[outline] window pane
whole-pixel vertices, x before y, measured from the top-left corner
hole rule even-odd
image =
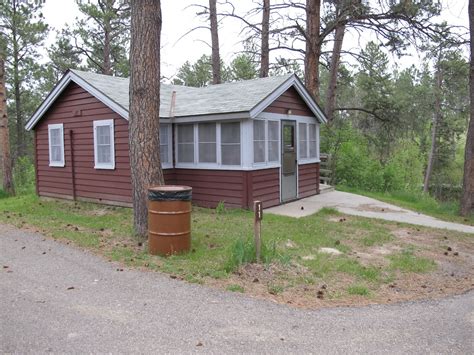
[[[194,131],[193,126],[192,124],[188,124],[186,125],[179,125],[178,128],[178,143],[193,143],[194,141]]]
[[[268,132],[269,138],[267,138],[271,141],[276,140],[278,141],[279,139],[278,134],[279,122],[277,121],[268,121]]]
[[[52,146],[51,149],[52,161],[55,162],[60,162],[62,159],[62,151],[61,146]]]
[[[257,163],[261,162],[265,162],[265,141],[254,141],[254,162]]]
[[[198,126],[199,152],[199,162],[216,163],[216,123],[199,123]]]
[[[216,156],[216,144],[214,143],[199,143],[199,162],[217,163]]]
[[[98,157],[98,163],[111,163],[110,145],[98,145],[97,149]]]
[[[60,131],[62,131],[58,128],[54,128],[56,129],[50,129],[50,133],[51,145],[59,145],[61,144],[60,139]]]
[[[299,153],[300,159],[303,158],[307,158],[307,124],[303,123],[299,123]]]
[[[194,161],[194,145],[192,144],[178,144],[178,162],[187,163],[193,163]]]
[[[110,136],[111,130],[110,126],[106,125],[108,126],[97,126],[97,140],[99,145],[110,145]]]
[[[241,165],[240,144],[240,122],[232,122],[230,123],[221,123],[221,153],[222,165]]]
[[[169,163],[168,150],[168,146],[166,145],[161,145],[160,143],[160,159],[161,163]]]
[[[270,162],[279,161],[279,155],[278,157],[279,147],[279,142],[277,141],[272,141],[268,143],[268,159]]]
[[[234,122],[230,123],[222,123],[221,126],[221,142],[224,143],[236,143],[240,144],[240,122]]]
[[[221,149],[222,153],[222,164],[225,165],[240,165],[240,144],[238,145],[223,145]]]
[[[163,145],[168,143],[169,129],[169,125],[167,124],[160,124],[160,144],[164,144]]]
[[[261,120],[255,120],[253,124],[254,130],[254,140],[265,140],[265,121]]]
[[[316,124],[309,124],[309,140],[312,141],[316,141]]]

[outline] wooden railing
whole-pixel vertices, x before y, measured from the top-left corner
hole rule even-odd
[[[331,184],[332,176],[332,170],[330,169],[331,165],[331,155],[326,153],[320,153],[320,183],[329,185]]]

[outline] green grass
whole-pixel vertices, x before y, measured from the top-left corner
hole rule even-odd
[[[354,285],[350,285],[347,289],[348,294],[353,295],[368,296],[370,293],[369,289],[366,286],[358,284],[352,284]]]
[[[190,253],[168,257],[150,256],[132,235],[132,209],[112,207],[87,203],[40,199],[33,195],[24,196],[0,198],[0,223],[9,223],[19,227],[28,226],[52,237],[71,241],[75,244],[105,255],[109,259],[121,262],[130,267],[142,267],[163,272],[194,283],[205,283],[207,278],[226,279],[243,264],[255,261],[253,238],[253,212],[244,210],[224,209],[215,210],[193,207],[192,218],[192,244]],[[395,270],[425,272],[431,268],[434,263],[407,253],[397,254],[390,259],[390,266],[383,267],[364,264],[348,253],[355,247],[363,250],[375,245],[382,245],[393,240],[390,228],[394,226],[388,222],[351,216],[343,222],[336,222],[343,215],[332,209],[323,209],[319,213],[298,219],[288,217],[265,214],[262,223],[262,258],[265,268],[271,263],[278,267],[267,286],[268,292],[276,295],[289,288],[299,285],[314,285],[323,281],[328,284],[342,276],[358,285],[370,285],[371,289],[387,281],[387,276]],[[337,256],[319,253],[321,247],[336,248],[344,254]],[[241,290],[231,289],[236,292]]]
[[[432,260],[416,256],[414,254],[412,250],[407,249],[397,254],[392,255],[388,257],[390,261],[390,268],[394,270],[398,270],[403,272],[424,273],[431,271],[436,269],[436,263]]]
[[[418,212],[426,214],[443,220],[471,225],[474,225],[474,216],[465,217],[459,216],[459,203],[454,201],[446,202],[441,202],[432,197],[421,192],[417,193],[408,191],[394,192],[370,192],[344,186],[337,186],[337,190],[359,194],[376,199]]]

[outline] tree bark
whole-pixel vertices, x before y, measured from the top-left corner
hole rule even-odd
[[[220,54],[218,32],[217,14],[216,5],[216,0],[209,0],[210,22],[211,36],[212,58],[212,84],[220,84],[221,82]]]
[[[320,31],[320,12],[321,0],[306,0],[306,25],[305,38],[306,42],[305,61],[305,84],[308,90],[318,102],[320,99],[320,89],[319,66],[319,62],[321,54]]]
[[[111,41],[110,37],[112,30],[111,31],[110,19],[106,19],[104,25],[104,36],[103,57],[103,71],[102,73],[106,75],[112,75],[111,51]]]
[[[470,75],[469,79],[470,99],[470,117],[468,130],[466,140],[464,169],[463,184],[463,188],[461,202],[461,207],[460,211],[461,215],[466,216],[474,212],[474,106],[474,29],[474,0],[469,0],[469,13],[470,35]]]
[[[9,130],[8,122],[7,109],[5,79],[5,63],[4,58],[0,55],[0,140],[2,144],[1,149],[2,153],[3,173],[3,190],[7,193],[11,195],[15,194],[13,179],[12,167],[12,163],[10,153]]]
[[[336,26],[334,42],[330,66],[330,75],[326,99],[325,112],[329,123],[333,120],[336,103],[337,79],[338,70],[340,62],[340,57],[345,30],[345,25]]]
[[[162,21],[160,0],[133,0],[131,4],[131,42],[130,61],[131,67],[130,92],[129,140],[134,214],[134,228],[137,235],[144,238],[147,234],[148,225],[147,190],[151,185],[164,185],[164,180],[160,161],[159,128],[160,84],[160,41]]]
[[[261,41],[261,49],[260,72],[260,78],[268,77],[269,73],[269,30],[270,8],[270,0],[263,0],[262,24]]]
[[[441,87],[443,78],[442,77],[442,70],[440,67],[440,55],[438,59],[436,71],[435,95],[434,108],[434,113],[432,126],[432,130],[431,145],[428,160],[427,167],[425,173],[424,183],[423,190],[427,194],[429,191],[429,185],[433,169],[437,147],[437,131],[438,125],[441,120],[442,116],[441,109]]]
[[[23,124],[22,112],[21,93],[20,91],[21,83],[19,71],[19,64],[20,60],[19,55],[19,49],[17,29],[16,26],[13,26],[12,30],[13,44],[12,42],[13,50],[13,89],[15,104],[15,120],[16,142],[16,157],[18,158],[25,155],[24,129]],[[12,5],[12,10],[15,17],[20,15],[16,13],[17,11],[17,2],[13,0]]]

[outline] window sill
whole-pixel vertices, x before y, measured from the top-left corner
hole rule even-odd
[[[49,167],[65,167],[65,163],[49,163]]]
[[[115,165],[96,165],[95,164],[94,169],[99,170],[115,170]]]
[[[298,165],[302,165],[314,163],[320,163],[320,159],[318,158],[309,158],[311,159],[304,158],[306,159],[302,159],[298,160]]]

